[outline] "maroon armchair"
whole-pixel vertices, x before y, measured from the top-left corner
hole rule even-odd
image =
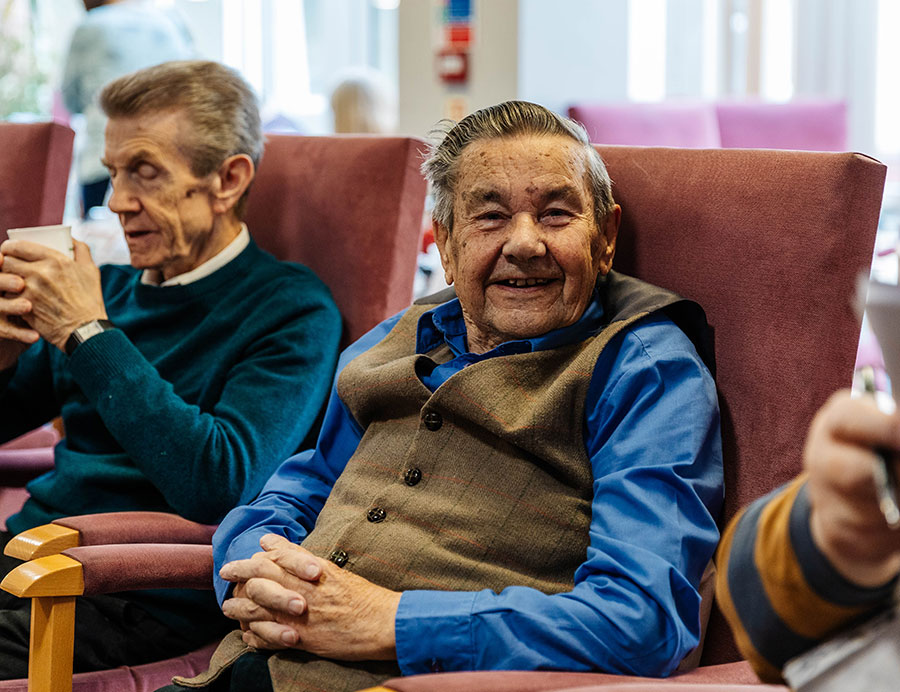
[[[0,122],[0,212],[0,242],[6,239],[6,230],[10,228],[55,224],[62,222],[69,173],[71,162],[74,133],[69,127],[53,122],[24,124]]]
[[[51,122],[27,124],[0,122],[0,242],[6,239],[8,228],[55,224],[62,222],[75,133],[66,126]],[[5,518],[19,509],[27,495],[23,487],[26,481],[53,467],[53,446],[59,437],[49,426],[0,446],[0,528],[5,527]]]
[[[328,285],[343,317],[345,327],[342,347],[347,345],[387,317],[410,305],[425,199],[425,182],[419,170],[423,142],[409,137],[360,136],[310,137],[291,135],[268,135],[264,156],[250,196],[246,220],[256,243],[280,259],[305,263]]]
[[[713,330],[722,418],[727,498],[721,524],[725,523],[739,507],[795,476],[799,469],[802,443],[811,417],[832,391],[851,382],[859,328],[851,303],[857,273],[869,269],[886,167],[862,155],[758,150],[705,150],[598,146],[614,181],[614,195],[624,209],[615,268],[677,291],[704,306]],[[631,689],[736,690],[756,679],[741,661],[724,620],[713,610],[700,669],[664,681],[586,673],[534,672],[441,673],[386,681],[383,689],[401,692],[594,689],[631,685]]]

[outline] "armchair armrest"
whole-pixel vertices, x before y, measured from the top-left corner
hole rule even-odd
[[[53,469],[54,465],[53,447],[44,448],[0,448],[0,473],[3,479],[3,485],[7,487],[21,487],[34,478]]]
[[[209,545],[216,526],[195,523],[174,514],[157,512],[114,512],[66,517],[21,533],[8,542],[5,554],[24,560],[33,560],[79,546],[93,546],[115,544],[148,544],[152,543]]]
[[[20,597],[32,597],[29,667],[29,689],[50,692],[70,692],[72,681],[75,597],[135,589],[158,588],[181,588],[212,589],[213,558],[211,545],[191,544],[144,544],[98,545],[74,547],[26,562],[9,572],[0,584],[0,588]]]
[[[77,547],[26,562],[8,573],[0,584],[0,588],[20,597],[93,595],[136,589],[171,588],[212,589],[213,558],[211,545],[138,544],[134,545],[108,545]]]

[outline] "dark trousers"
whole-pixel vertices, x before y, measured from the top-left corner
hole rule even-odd
[[[195,633],[174,631],[126,598],[117,595],[82,596],[76,600],[75,626],[74,672],[101,670],[126,665],[137,665],[185,654],[210,642],[208,632],[203,632],[203,639],[198,641]],[[27,678],[30,622],[30,599],[20,599],[0,589],[0,680]],[[22,562],[0,554],[0,579]],[[0,553],[12,536],[6,532],[0,532]]]

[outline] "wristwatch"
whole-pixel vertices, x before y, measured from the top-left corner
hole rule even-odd
[[[67,356],[71,356],[75,349],[82,343],[94,336],[105,331],[115,328],[115,324],[105,318],[88,322],[75,329],[68,338],[65,344],[65,352]]]

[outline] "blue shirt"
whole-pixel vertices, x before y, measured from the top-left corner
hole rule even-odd
[[[602,352],[594,368],[585,403],[584,442],[595,476],[589,546],[585,560],[576,572],[572,592],[549,595],[528,587],[510,586],[502,591],[452,592],[421,590],[403,592],[395,622],[397,658],[404,675],[440,670],[527,669],[596,670],[642,675],[668,675],[699,641],[699,598],[696,588],[719,539],[715,522],[724,494],[718,405],[714,382],[689,339],[667,317],[655,314],[615,337]],[[259,551],[259,538],[273,532],[299,544],[311,529],[335,481],[354,452],[363,433],[333,387],[317,447],[287,459],[252,504],[234,509],[220,526],[213,540],[216,570],[228,561],[246,558]],[[466,331],[457,299],[422,314],[417,326],[417,353],[425,353],[445,341],[455,357],[422,380],[432,391],[472,362],[519,352],[547,349],[584,340],[605,326],[599,300],[594,300],[577,323],[535,338],[507,342],[482,355],[467,352]],[[378,325],[343,353],[337,370],[379,342],[398,321],[402,313]],[[226,598],[230,585],[215,575],[215,589],[220,602]]]

